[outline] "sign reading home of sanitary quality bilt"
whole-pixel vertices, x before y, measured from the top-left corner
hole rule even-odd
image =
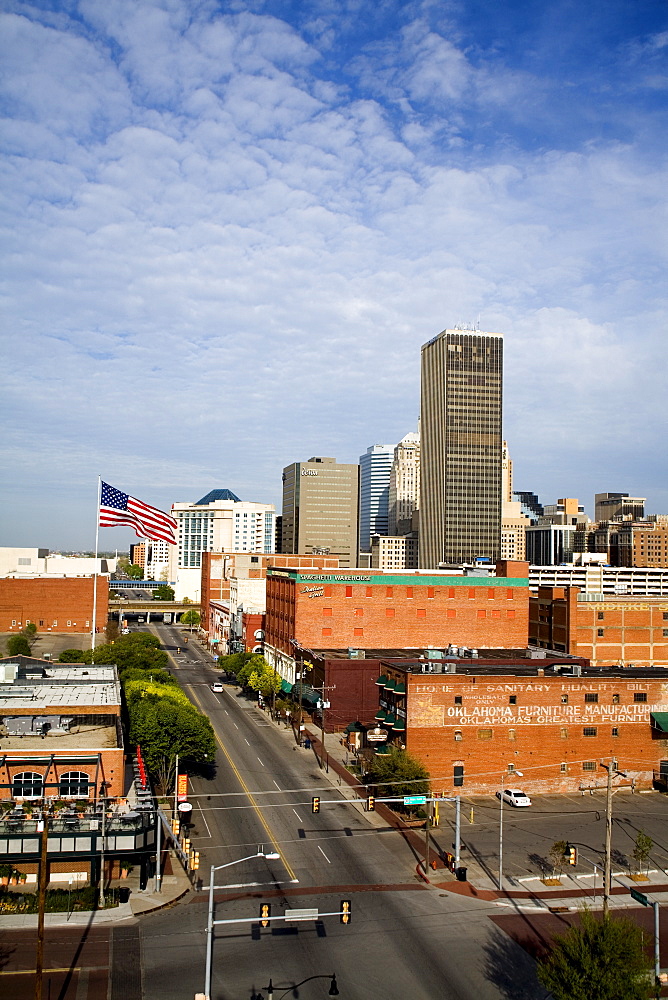
[[[403,805],[420,805],[425,804],[427,800],[427,796],[417,795],[411,796],[403,796]]]

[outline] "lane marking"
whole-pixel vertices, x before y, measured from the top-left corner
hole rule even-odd
[[[318,848],[321,852],[327,861],[327,862],[331,864],[331,862],[320,845],[318,845]]]
[[[262,761],[259,757],[255,758],[260,762],[261,766],[265,767]]]
[[[249,747],[250,745],[249,741],[245,738],[244,738],[246,743]]]
[[[275,784],[277,789],[280,791],[281,791],[280,787],[276,781],[277,780],[273,779],[274,784]]]
[[[208,837],[211,838],[211,831],[205,817],[204,811],[201,805],[199,805],[199,812],[201,816],[207,831]]]
[[[229,752],[216,731],[214,729],[214,736],[218,745],[226,758],[238,781],[253,807],[258,818],[275,850],[280,856],[283,864],[291,879],[296,880],[296,874],[285,857],[258,804],[243,778]],[[203,712],[202,706],[198,698],[196,693],[192,690],[192,697],[199,707]]]
[[[301,824],[302,820],[301,818],[295,809],[293,807],[293,812]]]

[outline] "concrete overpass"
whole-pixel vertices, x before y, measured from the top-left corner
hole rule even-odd
[[[190,602],[162,601],[134,599],[109,600],[109,617],[125,617],[128,613],[145,617],[147,623],[151,621],[151,614],[154,620],[162,618],[165,613],[172,614],[172,621],[176,622],[183,613],[190,610],[194,610],[201,614],[201,605]]]

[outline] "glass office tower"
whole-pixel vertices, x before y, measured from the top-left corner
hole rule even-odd
[[[422,448],[420,531],[420,567],[435,569],[441,564],[469,562],[481,557],[496,560],[500,552],[501,502],[503,338],[500,334],[463,329],[445,330],[422,347],[421,376],[421,422]]]

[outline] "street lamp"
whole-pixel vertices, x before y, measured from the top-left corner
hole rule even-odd
[[[278,1000],[290,993],[295,991],[303,984],[316,979],[325,978],[331,980],[330,987],[328,993],[329,996],[338,996],[339,992],[337,987],[336,975],[318,975],[312,976],[290,987],[278,996]],[[274,989],[271,977],[268,986],[263,988],[267,990],[267,1000],[274,1000]],[[264,1000],[263,994],[257,994],[254,1000]]]
[[[214,883],[216,871],[262,856],[268,860],[277,860],[281,855],[275,852],[269,853],[258,850],[255,854],[218,866],[211,866],[210,877],[208,906],[207,929],[205,983],[204,995],[209,1000],[211,995],[212,959],[214,900]]]
[[[498,885],[499,891],[503,891],[503,821],[504,811],[503,806],[504,802],[503,795],[505,779],[514,776],[523,777],[523,772],[518,770],[513,769],[512,771],[504,773],[501,777],[500,795],[500,812],[499,835],[499,866]]]

